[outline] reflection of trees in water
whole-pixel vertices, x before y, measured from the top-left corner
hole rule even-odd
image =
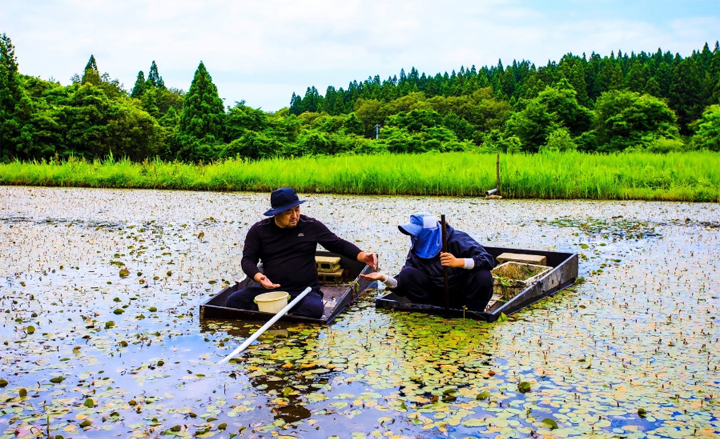
[[[256,348],[242,353],[238,359],[240,364],[252,365],[262,368],[262,373],[249,376],[249,380],[252,386],[265,394],[268,399],[268,405],[273,415],[275,420],[282,419],[286,424],[310,418],[312,414],[306,407],[308,394],[313,393],[313,385],[322,385],[327,384],[334,372],[327,372],[309,375],[302,373],[299,363],[304,360],[308,345],[307,339],[301,338],[289,339],[289,332],[285,329],[267,330],[263,337],[262,344]],[[300,349],[290,358],[274,358],[278,347]]]
[[[296,386],[308,386],[319,381],[308,379],[293,369],[283,370],[279,364],[276,369],[270,370],[271,365],[268,365],[268,373],[264,376],[257,376],[250,379],[251,384],[256,388],[265,392],[268,396],[277,398],[279,399],[270,399],[269,405],[275,419],[283,419],[286,423],[290,423],[309,418],[312,414],[305,406],[304,395],[294,391],[285,395],[284,394],[286,388],[290,387],[294,390]]]

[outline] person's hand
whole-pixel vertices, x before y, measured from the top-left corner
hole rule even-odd
[[[440,252],[440,261],[442,266],[458,268],[464,267],[464,260],[456,257],[450,253]]]
[[[372,253],[371,253],[362,252],[358,254],[358,261],[362,262],[369,266],[374,270],[377,269],[377,263],[378,259],[376,254]]]
[[[378,272],[372,272],[368,274],[360,274],[359,276],[364,279],[372,281],[382,281],[384,282],[387,278],[387,276],[382,273]]]
[[[268,277],[261,273],[257,273],[254,278],[255,281],[261,285],[266,289],[272,289],[280,287],[280,285],[278,284],[273,283]]]

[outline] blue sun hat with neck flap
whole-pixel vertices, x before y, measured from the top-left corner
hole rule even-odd
[[[410,216],[410,223],[398,226],[399,230],[403,233],[411,236],[412,244],[410,251],[419,257],[425,259],[431,259],[438,255],[442,248],[442,240],[441,229],[437,218],[433,215],[428,213],[422,212]]]

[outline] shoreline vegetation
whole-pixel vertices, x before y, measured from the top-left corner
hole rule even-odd
[[[299,192],[368,195],[484,197],[486,191],[496,187],[496,155],[468,152],[430,153],[420,154],[392,154],[317,156],[305,156],[297,158],[274,158],[252,161],[240,158],[230,159],[203,164],[164,161],[159,159],[134,162],[126,159],[116,160],[111,156],[104,160],[67,159],[63,160],[0,163],[0,185],[183,190],[208,191],[270,191],[280,186],[292,186]],[[704,151],[661,154],[642,152],[611,154],[591,154],[572,151],[535,154],[500,154],[500,195],[507,199],[567,199],[720,202],[720,153]]]
[[[429,74],[413,68],[383,81],[377,76],[349,83],[347,89],[328,86],[324,96],[312,85],[302,97],[293,93],[289,106],[270,113],[247,105],[244,100],[227,107],[204,64],[200,62],[187,91],[166,85],[154,60],[146,74],[141,70],[131,91],[106,72],[102,73],[93,54],[80,74],[75,74],[68,85],[22,74],[10,37],[0,34],[0,162],[71,160],[102,160],[111,155],[140,163],[158,158],[166,162],[217,163],[241,157],[252,162],[280,157],[415,154],[430,152],[539,153],[554,151],[612,154],[643,151],[657,153],[710,150],[720,153],[720,43],[716,41],[713,50],[707,43],[687,56],[662,51],[579,55],[568,53],[559,60],[537,66],[528,60],[477,68],[460,66],[459,72]],[[512,196],[577,196],[574,184],[570,195],[532,183],[530,191],[510,186]],[[340,184],[349,191],[374,191],[375,183],[352,170],[351,175],[361,179],[359,186]],[[420,193],[447,193],[444,179],[434,186],[420,185]],[[606,189],[589,184],[580,193],[605,197]],[[402,179],[390,177],[389,192],[401,181],[399,190],[415,192],[415,186],[403,187]],[[451,184],[451,193],[462,193],[475,185]],[[246,181],[234,174],[231,187],[245,187]],[[649,182],[649,188],[663,187],[665,177],[660,177],[661,183]],[[408,166],[403,159],[391,158],[390,162]],[[686,198],[686,191],[679,189],[678,197]],[[484,194],[484,188],[471,191]],[[692,197],[706,198],[704,193]]]

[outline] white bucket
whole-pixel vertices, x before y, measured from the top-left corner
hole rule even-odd
[[[276,314],[287,306],[289,295],[286,291],[276,291],[274,292],[264,293],[255,297],[254,302],[257,304],[260,311],[270,313]]]

